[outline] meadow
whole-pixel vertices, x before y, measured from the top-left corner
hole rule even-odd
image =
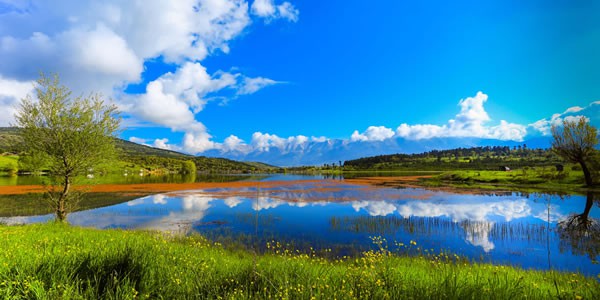
[[[547,298],[596,299],[600,298],[600,284],[597,278],[587,278],[579,274],[525,270],[514,267],[475,263],[449,253],[428,253],[413,241],[405,241],[406,246],[422,251],[422,255],[415,257],[397,255],[387,250],[385,240],[372,238],[379,250],[364,252],[359,257],[324,258],[313,251],[303,252],[288,248],[274,241],[269,244],[267,253],[258,255],[251,251],[231,250],[197,235],[183,236],[156,232],[88,229],[61,224],[40,224],[20,226],[0,226],[0,297],[7,299],[145,299],[162,298],[185,299],[195,298],[226,299],[268,298],[302,299],[398,299],[406,298],[471,299],[532,299]]]

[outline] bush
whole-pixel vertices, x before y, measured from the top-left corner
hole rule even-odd
[[[18,171],[18,167],[16,162],[10,161],[4,167],[2,171],[6,172],[10,175],[16,175]]]
[[[194,174],[198,171],[194,162],[190,160],[188,160],[183,162],[182,161],[181,169],[182,170],[180,170],[182,174]]]

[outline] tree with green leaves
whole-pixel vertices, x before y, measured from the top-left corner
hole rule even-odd
[[[22,100],[16,114],[16,125],[20,127],[25,146],[28,152],[46,157],[52,180],[47,193],[56,215],[57,221],[64,222],[77,200],[78,193],[72,189],[75,177],[84,174],[99,164],[112,159],[116,154],[113,136],[119,127],[120,121],[116,107],[105,103],[100,94],[91,94],[87,97],[80,96],[72,98],[72,92],[66,87],[60,84],[57,74],[51,78],[42,75],[35,86],[35,98],[29,95]]]
[[[589,167],[590,161],[594,156],[596,151],[594,147],[599,143],[597,129],[588,123],[586,119],[582,117],[577,121],[570,121],[564,120],[561,126],[552,125],[552,133],[553,137],[552,146],[553,151],[567,161],[580,164],[585,178],[585,182],[587,186],[593,185],[593,177]]]
[[[29,172],[32,174],[40,174],[47,163],[46,164],[47,158],[45,153],[37,152],[31,152],[27,153],[19,154],[19,159],[18,164],[21,171]]]
[[[197,170],[195,163],[191,160],[186,160],[181,163],[181,167],[180,172],[183,174],[194,174],[198,171]]]

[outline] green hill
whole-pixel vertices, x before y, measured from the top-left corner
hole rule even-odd
[[[345,161],[343,170],[451,170],[464,169],[487,170],[499,170],[502,166],[507,166],[512,169],[516,168],[546,166],[552,166],[565,163],[549,149],[530,149],[525,146],[512,147],[504,146],[461,148],[446,150],[437,150],[416,154],[397,154],[366,157],[353,160]]]
[[[183,162],[187,160],[192,160],[196,164],[198,171],[205,173],[246,173],[269,172],[275,171],[277,167],[255,162],[242,162],[221,158],[212,158],[201,156],[194,156],[173,151],[156,148],[151,147],[116,138],[115,144],[120,154],[118,168],[127,168],[134,169],[143,168],[148,170],[157,171],[175,172],[179,170]],[[6,153],[15,154],[26,152],[18,128],[12,127],[0,127],[0,154]]]

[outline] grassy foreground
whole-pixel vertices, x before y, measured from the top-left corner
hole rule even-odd
[[[600,285],[596,279],[564,273],[528,271],[502,266],[468,263],[452,255],[442,254],[412,258],[395,256],[384,250],[364,253],[363,257],[338,260],[327,260],[311,254],[303,254],[287,250],[276,244],[271,246],[272,254],[255,256],[248,252],[229,251],[198,236],[188,237],[175,237],[150,232],[88,229],[56,224],[19,226],[0,226],[0,298],[7,299],[76,299],[115,298],[121,299],[148,298],[186,299],[193,298],[240,298],[346,299],[350,298],[377,299],[424,298],[470,299],[547,298],[600,299]]]

